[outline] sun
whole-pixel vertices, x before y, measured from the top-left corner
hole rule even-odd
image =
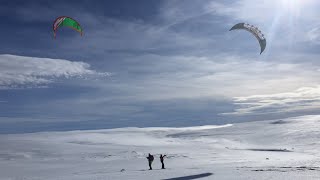
[[[305,5],[308,0],[279,0],[281,8],[282,14],[286,14],[292,17],[297,17],[301,16],[301,12]]]
[[[277,2],[280,2],[280,5],[282,9],[292,13],[296,13],[301,11],[303,9],[307,9],[311,7],[319,0],[280,0]]]
[[[280,0],[282,8],[282,9],[291,13],[299,13],[301,9],[304,4],[304,1],[302,0]]]

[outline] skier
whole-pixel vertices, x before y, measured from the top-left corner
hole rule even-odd
[[[149,170],[152,170],[152,166],[151,166],[154,159],[154,156],[149,153],[148,157],[146,157],[148,160],[149,166]]]
[[[162,165],[162,169],[165,169],[164,162],[164,157],[166,157],[166,155],[162,155],[161,153],[160,158],[160,160]]]

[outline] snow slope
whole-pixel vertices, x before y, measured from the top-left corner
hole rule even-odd
[[[59,132],[24,134],[0,135],[0,180],[70,180],[135,179],[139,180],[146,179],[178,179],[182,180],[191,179],[320,179],[320,116],[304,116],[276,121],[263,121],[220,126],[208,126],[181,128],[125,128],[106,130]],[[155,160],[153,164],[154,170],[149,172],[146,157],[149,152],[155,155]],[[165,162],[167,169],[161,171],[159,157],[160,153],[168,154]]]

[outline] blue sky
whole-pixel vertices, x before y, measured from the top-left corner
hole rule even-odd
[[[320,3],[315,0],[262,0],[258,2],[251,0],[206,0],[192,1],[172,0],[168,1],[144,0],[135,1],[123,0],[102,2],[98,1],[58,1],[2,1],[0,5],[1,32],[0,55],[0,133],[14,133],[59,130],[96,129],[135,126],[185,126],[234,123],[238,122],[273,119],[319,113],[320,99],[319,73],[320,69],[319,55],[320,25],[318,19]],[[265,34],[267,41],[266,51],[260,56],[258,43],[252,35],[244,31],[228,31],[235,23],[246,22],[258,26]],[[57,34],[57,40],[53,39],[52,24],[55,18],[62,15],[67,15],[79,21],[84,30],[84,37],[68,28],[61,28]]]

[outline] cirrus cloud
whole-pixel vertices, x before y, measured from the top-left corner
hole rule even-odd
[[[227,114],[239,115],[252,114],[258,114],[279,113],[296,112],[307,111],[311,111],[319,109],[320,105],[320,85],[313,87],[303,87],[291,92],[280,93],[265,95],[255,95],[243,97],[238,97],[234,99],[235,104],[239,106],[234,112],[230,113],[224,113]]]
[[[0,89],[5,89],[21,87],[36,87],[45,85],[54,81],[55,78],[65,78],[86,76],[93,75],[107,75],[107,73],[100,73],[90,69],[90,65],[88,63],[80,62],[76,62],[60,59],[41,58],[33,57],[28,57],[12,55],[0,55]]]

